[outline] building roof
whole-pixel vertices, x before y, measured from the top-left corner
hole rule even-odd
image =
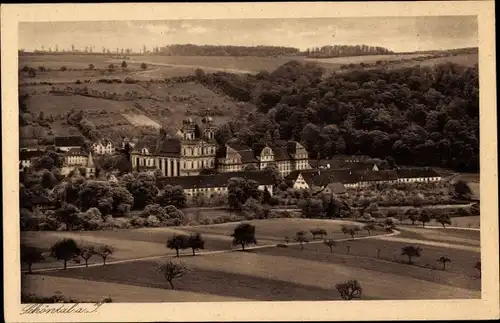
[[[89,168],[95,168],[95,164],[94,159],[92,155],[92,151],[90,149],[88,156],[87,163],[86,167]]]
[[[64,154],[67,156],[87,156],[87,153],[81,148],[71,148]]]
[[[440,175],[433,169],[428,167],[424,167],[422,168],[400,168],[396,170],[397,173],[399,178],[423,178],[436,177],[440,177]]]
[[[57,147],[73,147],[82,146],[84,143],[84,138],[80,136],[66,136],[62,137],[55,137],[54,140],[54,145]]]
[[[343,184],[339,182],[333,182],[329,184],[328,183],[328,188],[335,194],[344,194],[345,192],[345,188]]]
[[[260,185],[274,185],[274,179],[263,172],[256,172],[235,172],[223,173],[212,175],[185,176],[175,177],[161,177],[157,178],[157,185],[160,189],[167,185],[180,186],[184,189],[199,188],[226,187],[230,179],[238,177],[256,181]]]
[[[30,159],[42,156],[45,154],[45,151],[41,150],[35,150],[31,151],[20,151],[19,154],[19,160],[30,160]]]
[[[34,204],[51,204],[53,201],[46,197],[42,196],[35,195],[30,198],[31,203]]]

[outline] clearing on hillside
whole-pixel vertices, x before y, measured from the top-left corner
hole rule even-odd
[[[161,129],[161,125],[156,122],[148,117],[142,114],[122,114],[125,119],[126,119],[135,126],[146,126],[153,127],[157,129]]]

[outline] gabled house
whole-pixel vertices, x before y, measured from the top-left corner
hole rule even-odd
[[[26,167],[31,167],[33,158],[37,158],[43,156],[45,153],[45,151],[39,150],[21,150],[19,153],[19,163],[20,169],[24,169]]]
[[[115,152],[115,148],[112,142],[108,140],[100,140],[92,144],[91,148],[93,152],[97,155],[114,154]]]

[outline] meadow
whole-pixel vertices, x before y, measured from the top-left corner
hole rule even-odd
[[[149,228],[96,232],[22,232],[22,239],[25,243],[47,247],[62,237],[71,237],[78,241],[96,244],[112,244],[117,250],[107,261],[108,265],[83,268],[74,267],[67,270],[52,270],[23,276],[22,291],[51,296],[56,290],[69,297],[82,298],[87,293],[95,298],[110,297],[116,302],[178,301],[309,300],[340,300],[334,284],[355,278],[363,285],[363,300],[400,299],[423,299],[480,298],[480,280],[474,265],[479,259],[479,231],[462,231],[447,229],[396,228],[402,233],[394,236],[384,236],[382,230],[371,234],[374,236],[352,241],[340,232],[340,225],[350,222],[334,220],[287,219],[251,220],[256,227],[257,248],[242,252],[231,246],[230,234],[236,223],[214,225],[164,228]],[[181,252],[180,260],[190,268],[186,275],[174,281],[176,289],[172,290],[157,269],[157,262],[174,256],[175,252],[164,247],[166,239],[176,233],[186,233],[201,232],[206,242],[206,249],[193,257],[190,250]],[[324,228],[330,237],[338,241],[332,251],[319,240],[315,243],[305,243],[303,250],[298,244],[291,244],[286,248],[275,248],[275,244],[282,243],[285,235],[293,236],[297,230],[310,230],[318,227]],[[401,248],[408,245],[419,245],[423,254],[410,265],[401,253]],[[442,256],[448,256],[452,261],[444,271],[437,259]],[[60,267],[61,263],[37,264],[33,269]],[[91,259],[91,263],[100,263],[100,259]]]

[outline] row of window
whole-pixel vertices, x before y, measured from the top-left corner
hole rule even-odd
[[[183,147],[182,150],[182,155],[185,156],[190,156],[209,155],[215,155],[216,151],[216,149],[213,145],[208,147]]]
[[[209,159],[211,160],[204,160],[188,161],[184,161],[183,164],[183,169],[192,169],[209,168],[213,168],[215,165],[215,163],[213,159]]]

